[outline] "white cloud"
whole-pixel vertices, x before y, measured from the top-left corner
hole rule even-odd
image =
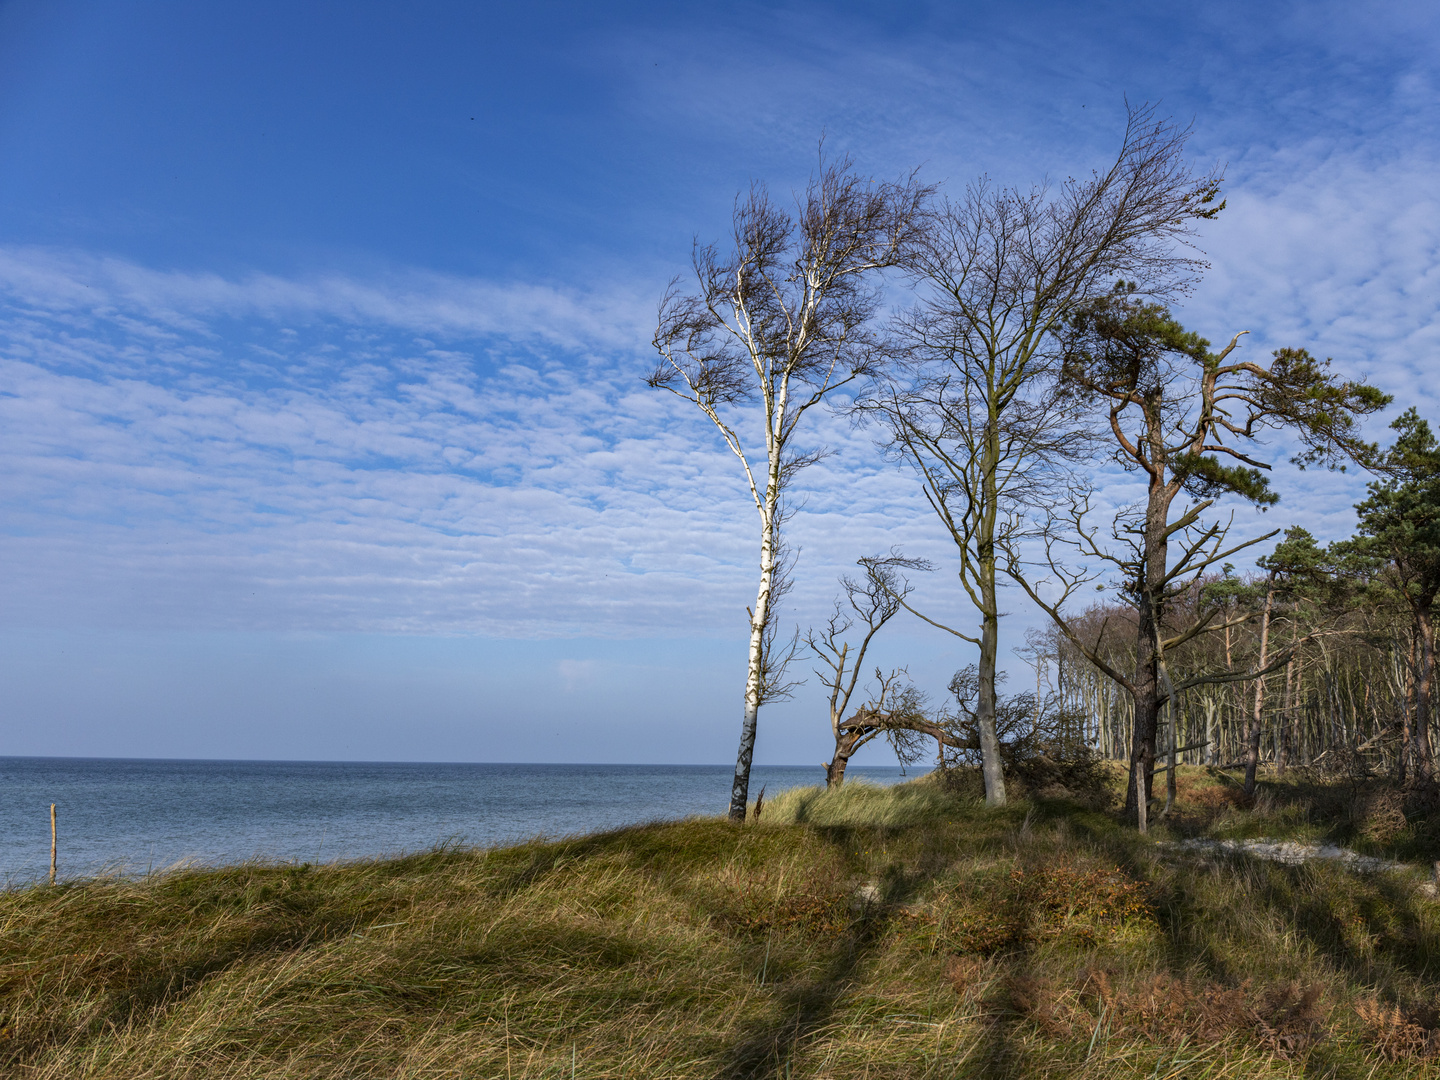
[[[22,309],[38,314],[92,313],[109,319],[142,340],[175,340],[176,333],[191,332],[203,340],[215,338],[209,320],[224,318],[273,321],[325,319],[359,327],[383,327],[445,337],[499,335],[572,349],[587,347],[630,348],[647,340],[653,315],[652,299],[616,290],[585,293],[537,284],[500,284],[415,270],[368,282],[331,274],[295,280],[261,273],[234,280],[217,274],[154,270],[120,259],[34,249],[0,248],[0,288]]]
[[[13,299],[0,361],[3,465],[14,480],[6,499],[7,616],[13,623],[489,633],[497,636],[731,630],[753,589],[753,515],[731,459],[701,419],[641,384],[642,356],[605,346],[629,333],[593,312],[536,343],[526,320],[504,334],[430,327],[433,340],[418,344],[392,326],[319,301],[304,308],[324,321],[298,333],[260,316],[264,303],[212,297],[251,297],[242,286],[163,275],[164,288],[116,285],[156,277],[116,262],[67,278],[55,267],[85,262],[45,256],[32,269],[22,254],[7,252],[0,277]],[[825,603],[836,567],[887,544],[917,511],[909,494],[896,500],[889,468],[874,459],[865,435],[826,421],[841,457],[810,476],[815,497],[796,523],[812,602]],[[328,295],[373,295],[377,285],[336,286]],[[483,294],[486,287],[446,284],[441,294]],[[562,335],[577,343],[563,358],[552,354]],[[259,291],[280,297],[290,291],[271,282]]]
[[[11,622],[543,635],[735,632],[753,595],[753,516],[733,465],[701,418],[641,385],[658,282],[613,281],[592,292],[409,272],[371,278],[190,275],[70,252],[0,248],[0,450],[5,476],[6,611]],[[1440,214],[1433,143],[1405,138],[1403,127],[1343,139],[1317,125],[1275,145],[1246,137],[1254,118],[1205,134],[1230,160],[1229,206],[1204,241],[1215,267],[1181,314],[1187,324],[1217,340],[1248,328],[1247,351],[1303,345],[1439,420],[1434,378],[1440,343]],[[909,479],[875,457],[867,434],[824,418],[816,434],[841,452],[805,477],[809,497],[791,532],[803,555],[795,616],[805,621],[825,607],[836,575],[858,555],[898,544],[943,557],[944,548]],[[1364,478],[1305,474],[1278,467],[1283,503],[1253,529],[1299,522],[1326,540],[1348,532]],[[1392,93],[1409,101],[1426,72],[1396,71]]]

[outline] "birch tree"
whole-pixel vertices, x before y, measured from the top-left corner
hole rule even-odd
[[[823,458],[823,449],[804,445],[798,435],[802,419],[840,389],[877,375],[887,354],[878,324],[881,278],[887,269],[910,266],[922,234],[931,190],[911,178],[879,183],[856,173],[848,160],[824,163],[790,211],[773,202],[764,186],[756,184],[736,202],[731,235],[725,245],[695,243],[692,289],[682,289],[677,278],[662,299],[654,342],[661,359],[647,383],[679,395],[707,417],[738,461],[759,521],[759,578],[754,606],[749,611],[749,641],[741,735],[729,809],[730,820],[744,821],[759,709],[780,695],[786,658],[775,653],[775,586],[788,493],[802,470]]]

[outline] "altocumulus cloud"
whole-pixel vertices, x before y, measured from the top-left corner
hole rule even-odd
[[[117,259],[37,249],[0,249],[0,452],[4,458],[4,618],[10,626],[128,626],[549,636],[737,633],[753,595],[753,513],[734,466],[702,419],[644,386],[656,282],[589,292],[407,272],[364,280],[337,275],[298,279],[159,271]],[[1205,238],[1214,268],[1180,313],[1189,326],[1220,342],[1246,328],[1246,352],[1260,359],[1281,345],[1303,345],[1439,420],[1434,378],[1440,347],[1440,212],[1433,145],[1400,129],[1269,146],[1237,133],[1230,147],[1230,207]],[[803,623],[823,613],[837,573],[890,544],[943,559],[945,549],[911,482],[875,454],[872,434],[826,415],[813,434],[837,453],[807,475],[790,537],[802,556],[793,615]],[[1242,535],[1295,521],[1327,540],[1348,533],[1364,478],[1302,474],[1279,464],[1276,481],[1285,501],[1264,520],[1236,519]],[[963,606],[938,577],[926,605],[964,620]],[[1131,477],[1104,476],[1106,505],[1129,500]],[[1282,464],[1289,448],[1278,439],[1266,456]]]
[[[90,625],[518,635],[704,633],[735,621],[752,588],[752,514],[734,466],[695,418],[643,386],[651,304],[536,287],[515,288],[416,274],[379,283],[160,273],[115,260],[15,250],[0,252],[3,323],[3,452],[8,476],[5,606],[11,625]],[[920,514],[911,490],[874,456],[869,435],[826,417],[823,435],[838,454],[808,477],[812,493],[796,525],[818,605],[834,577],[815,565],[846,566],[861,552],[884,548]]]

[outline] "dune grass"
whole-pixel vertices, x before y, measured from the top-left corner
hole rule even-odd
[[[1439,1075],[1440,907],[1406,874],[1359,876],[1329,865],[1282,866],[1241,859],[1187,860],[1121,826],[1114,815],[1060,799],[1021,800],[999,810],[919,784],[789,792],[770,801],[758,826],[699,819],[488,851],[443,848],[395,860],[314,866],[246,866],[0,892],[0,1074],[29,1077],[470,1077],[477,1078],[608,1077],[1404,1077]],[[1199,769],[1186,772],[1181,807],[1156,836],[1319,830],[1325,785],[1266,781],[1267,799],[1248,809],[1223,793],[1229,782]],[[1425,844],[1423,822],[1365,841],[1388,851]],[[1352,790],[1337,826],[1364,839],[1367,818]]]
[[[795,788],[781,793],[763,806],[761,820],[766,826],[806,824],[821,827],[897,829],[942,817],[953,808],[955,801],[933,783],[908,783],[892,786],[883,786],[853,778],[835,790],[828,790],[823,786]]]

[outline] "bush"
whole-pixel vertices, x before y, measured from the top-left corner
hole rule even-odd
[[[1109,807],[1114,797],[1108,768],[1085,741],[1085,719],[1080,713],[1059,706],[1053,697],[1043,699],[1028,691],[1008,696],[996,695],[995,728],[1007,782],[1017,782],[1022,791],[1046,797],[1067,797],[1098,809]],[[941,717],[941,722],[965,747],[950,751],[941,771],[958,775],[945,777],[944,786],[968,792],[973,780],[963,766],[978,765],[980,744],[976,712],[979,685],[976,668],[972,664],[956,672],[949,686],[959,710]]]
[[[1071,798],[1093,809],[1108,809],[1115,800],[1111,769],[1107,763],[1087,747],[1083,746],[1064,748],[1052,756],[1047,746],[1034,755],[1013,760],[1008,769],[1024,784],[1027,790],[1040,797],[1056,797]]]

